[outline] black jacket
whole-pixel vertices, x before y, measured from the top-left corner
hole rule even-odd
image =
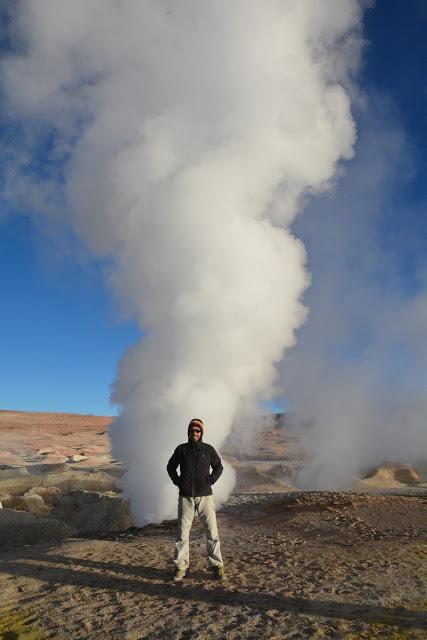
[[[211,487],[219,478],[223,470],[221,460],[214,448],[210,445],[202,442],[196,443],[188,443],[180,444],[175,450],[167,465],[167,471],[174,484],[179,487],[181,496],[194,497],[212,495],[212,491]],[[180,468],[180,475],[178,475],[177,470],[178,465]]]

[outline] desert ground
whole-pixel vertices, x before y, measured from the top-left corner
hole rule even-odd
[[[348,492],[303,492],[295,484],[295,471],[307,461],[297,436],[284,424],[268,424],[259,439],[241,452],[231,441],[223,455],[235,466],[238,480],[234,493],[217,514],[227,577],[225,582],[214,581],[206,561],[204,532],[197,521],[192,531],[190,572],[181,584],[171,581],[175,521],[138,528],[132,526],[131,514],[115,483],[123,471],[121,461],[111,459],[108,441],[109,417],[0,412],[0,575],[0,639],[114,639],[165,638],[178,639],[255,638],[418,639],[427,638],[427,488],[425,471],[391,462],[369,472]]]

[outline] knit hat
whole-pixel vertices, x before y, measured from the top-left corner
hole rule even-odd
[[[202,420],[198,418],[192,418],[188,426],[188,435],[190,434],[190,430],[192,426],[200,428],[202,436],[203,434],[204,428],[204,424]]]

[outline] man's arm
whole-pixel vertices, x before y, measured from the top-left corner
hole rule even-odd
[[[212,471],[209,477],[209,481],[212,486],[219,478],[223,472],[223,468],[221,460],[215,449],[211,446],[211,461]]]
[[[179,448],[178,446],[174,452],[167,464],[167,471],[169,476],[174,484],[179,487],[180,485],[180,477],[176,471],[180,461]]]

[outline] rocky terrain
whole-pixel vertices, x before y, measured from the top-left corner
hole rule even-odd
[[[111,417],[70,414],[18,412],[14,411],[0,411],[0,466],[8,465],[19,466],[43,464],[43,465],[85,462],[87,466],[94,465],[98,467],[112,462],[109,449],[108,428],[112,421]]]
[[[172,559],[176,522],[133,528],[129,505],[121,498],[116,482],[123,471],[121,462],[111,459],[108,440],[109,417],[0,412],[0,581],[0,639],[85,638],[136,639],[140,638],[207,639],[283,638],[416,639],[427,638],[427,490],[425,470],[389,462],[367,472],[349,492],[301,492],[294,483],[306,457],[296,434],[281,422],[267,422],[258,440],[242,448],[228,441],[224,455],[234,466],[238,475],[235,492],[217,514],[228,580],[224,584],[214,581],[206,564],[204,532],[197,523],[192,533],[192,570],[181,584],[172,583]]]

